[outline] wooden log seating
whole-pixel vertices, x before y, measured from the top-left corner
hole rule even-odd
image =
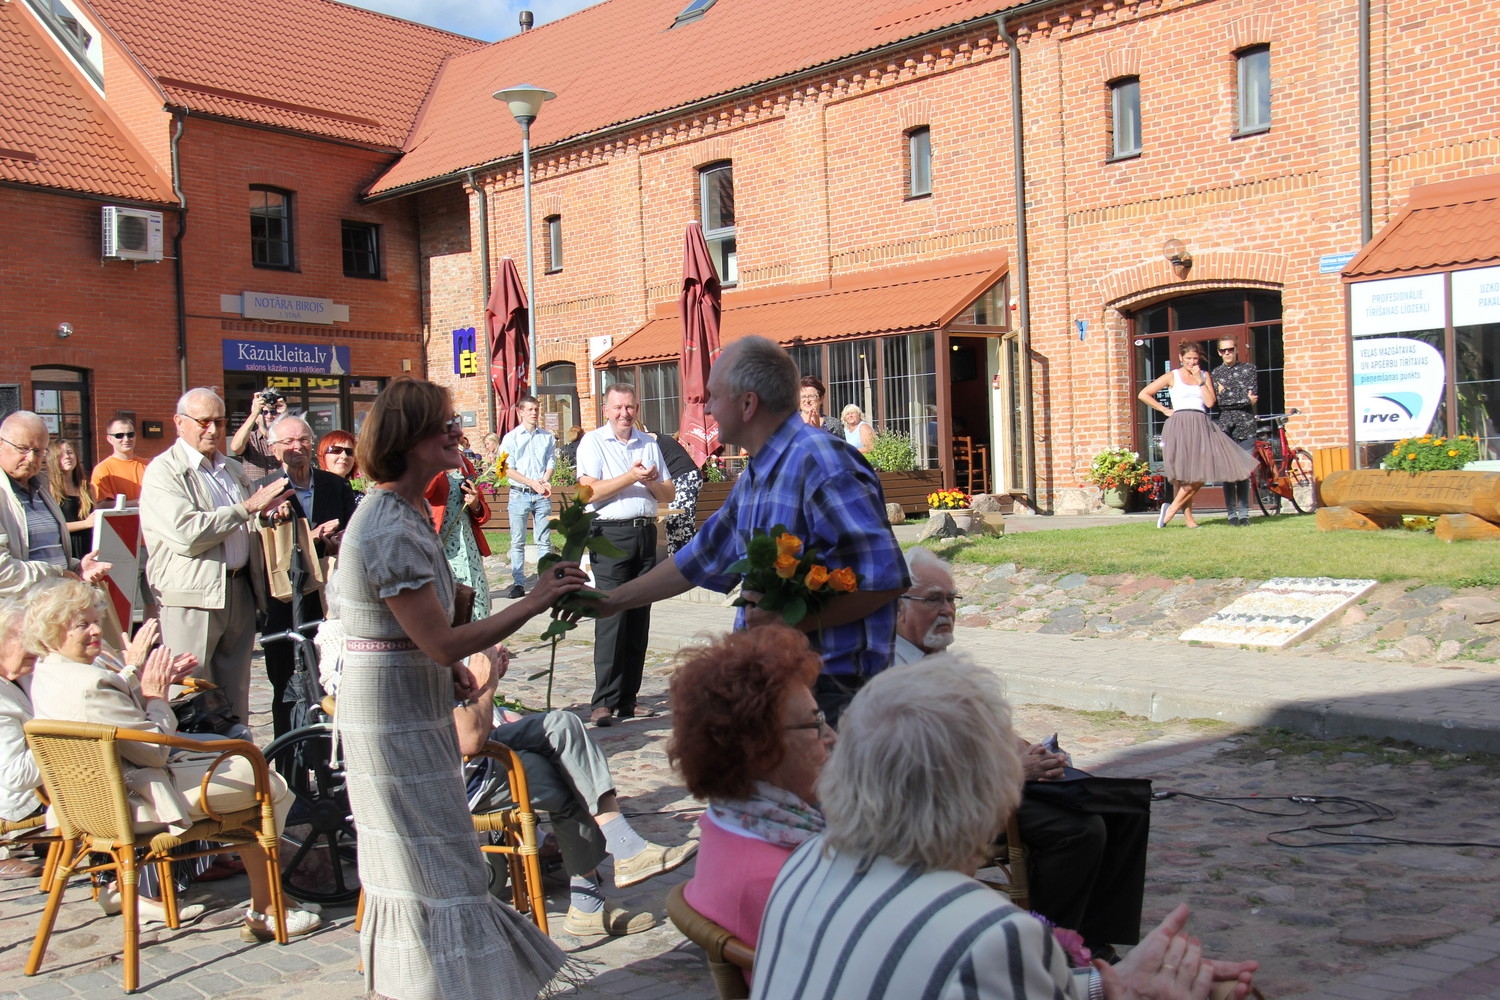
[[[1402,516],[1437,516],[1435,535],[1444,541],[1469,540],[1500,540],[1500,473],[1471,471],[1441,471],[1414,473],[1379,470],[1348,470],[1331,472],[1319,485],[1323,505],[1315,513],[1319,530],[1374,530],[1400,526]]]

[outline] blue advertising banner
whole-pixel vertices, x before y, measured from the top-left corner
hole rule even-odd
[[[470,376],[478,374],[479,357],[477,353],[477,332],[475,327],[452,329],[453,353],[454,363],[453,370],[455,375]]]
[[[350,368],[350,348],[346,346],[224,339],[222,343],[224,370],[309,374],[348,375]]]

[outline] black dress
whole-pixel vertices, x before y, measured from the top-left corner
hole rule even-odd
[[[71,553],[74,559],[80,559],[92,549],[92,529],[84,529],[70,532],[71,546]],[[76,495],[64,495],[59,502],[59,507],[66,522],[73,522],[81,519],[81,497]]]

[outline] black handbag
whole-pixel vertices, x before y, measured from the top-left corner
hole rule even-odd
[[[241,723],[241,719],[233,712],[231,703],[223,689],[215,686],[206,688],[171,703],[178,720],[178,732],[184,734],[211,734],[226,735]]]

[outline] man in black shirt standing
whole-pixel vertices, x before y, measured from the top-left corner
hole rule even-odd
[[[1253,453],[1255,438],[1255,406],[1258,400],[1256,368],[1251,362],[1238,360],[1238,344],[1233,338],[1218,340],[1217,351],[1222,363],[1211,372],[1217,399],[1215,420],[1220,429],[1248,453]],[[1233,526],[1247,526],[1249,522],[1250,480],[1223,483],[1229,524]]]

